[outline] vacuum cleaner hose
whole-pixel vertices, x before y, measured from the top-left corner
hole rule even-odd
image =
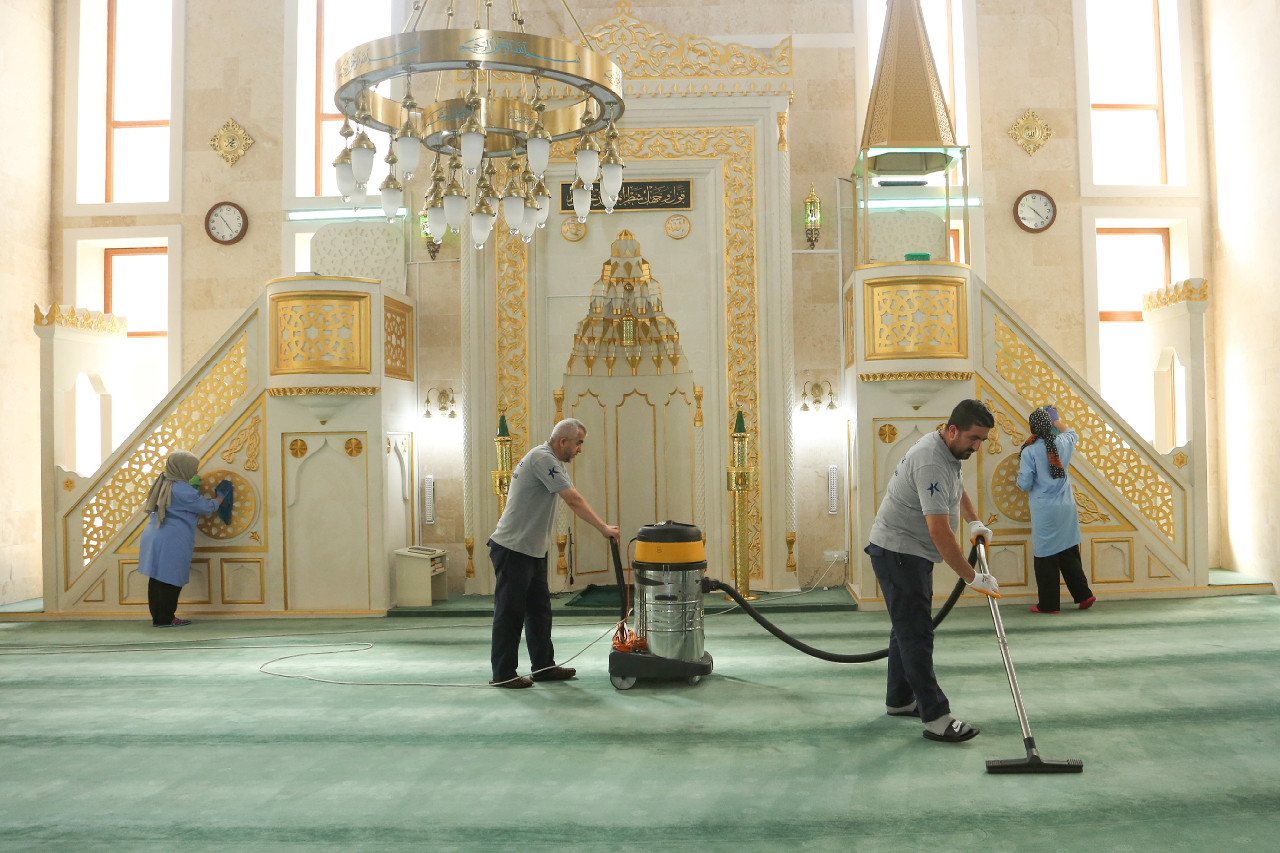
[[[818,649],[792,637],[773,624],[745,599],[733,586],[711,578],[703,578],[703,592],[724,591],[758,623],[777,638],[803,653],[826,661],[838,663],[866,663],[886,658],[889,652],[888,648],[861,654],[838,654]],[[963,580],[959,580],[949,597],[932,620],[935,629],[944,620],[963,593],[966,585]]]

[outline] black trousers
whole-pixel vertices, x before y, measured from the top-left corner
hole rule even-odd
[[[546,557],[536,558],[504,547],[490,540],[488,544],[496,579],[491,648],[491,662],[494,681],[507,680],[517,676],[520,634],[523,629],[533,671],[556,665],[551,637],[552,618],[550,593],[548,583],[548,561]]]
[[[923,721],[927,723],[950,713],[949,701],[937,682],[933,664],[934,628],[932,623],[933,563],[922,557],[888,550],[872,544],[865,549],[884,595],[892,626],[889,643],[886,701],[888,707],[904,707],[916,700]]]
[[[1080,604],[1093,595],[1083,572],[1079,546],[1075,545],[1049,557],[1034,557],[1034,570],[1038,591],[1038,606],[1041,611],[1060,611],[1060,578],[1065,581],[1075,603]]]
[[[177,606],[182,587],[169,584],[149,577],[148,590],[148,603],[153,625],[170,625],[174,620]]]

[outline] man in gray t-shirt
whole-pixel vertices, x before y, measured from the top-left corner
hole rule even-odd
[[[980,730],[952,717],[947,698],[936,681],[933,665],[933,628],[931,612],[934,563],[944,562],[978,591],[999,597],[999,586],[989,574],[978,575],[963,555],[955,533],[961,516],[970,524],[970,537],[991,540],[991,532],[979,520],[961,479],[961,462],[978,450],[994,425],[993,415],[981,401],[969,399],[956,405],[945,428],[920,438],[899,462],[878,510],[866,548],[886,602],[892,623],[888,661],[887,714],[921,718],[925,725],[924,737],[942,742],[960,742],[976,736]]]
[[[551,638],[552,613],[548,579],[548,539],[552,535],[557,499],[563,500],[576,515],[597,529],[603,535],[616,541],[619,537],[618,527],[609,525],[600,518],[573,485],[567,466],[582,451],[587,428],[578,419],[567,419],[556,424],[547,443],[532,448],[518,464],[513,474],[506,507],[488,543],[496,580],[491,655],[493,685],[508,688],[532,687],[535,681],[563,680],[576,676],[575,668],[556,666]],[[530,657],[532,678],[517,675],[519,639],[523,630]]]

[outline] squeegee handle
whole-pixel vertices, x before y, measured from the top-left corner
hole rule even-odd
[[[627,587],[620,557],[618,540],[610,538],[610,545],[611,552],[620,598],[620,621],[626,621],[628,614],[628,606]]]

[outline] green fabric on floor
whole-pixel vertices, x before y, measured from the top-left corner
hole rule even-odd
[[[923,740],[919,721],[884,715],[884,664],[836,665],[803,656],[740,615],[707,617],[706,643],[717,670],[699,685],[642,682],[630,691],[615,691],[607,679],[609,620],[556,618],[558,661],[579,667],[579,679],[520,690],[337,685],[265,676],[258,667],[285,654],[331,652],[273,663],[280,672],[351,681],[483,683],[488,675],[488,619],[201,620],[188,628],[160,632],[137,622],[0,623],[0,839],[3,850],[487,851],[496,850],[1216,851],[1268,849],[1280,830],[1280,725],[1280,599],[1241,597],[1111,603],[1049,617],[1008,605],[1002,612],[1032,726],[1044,757],[1084,759],[1083,775],[997,776],[985,774],[984,759],[1022,757],[1021,736],[987,608],[959,607],[939,630],[936,667],[957,716],[983,728],[980,737],[959,746]],[[889,625],[884,613],[787,613],[776,616],[783,630],[830,651],[857,652],[883,647]],[[15,655],[19,647],[103,643],[159,643],[146,652]],[[274,644],[304,648],[229,648]]]

